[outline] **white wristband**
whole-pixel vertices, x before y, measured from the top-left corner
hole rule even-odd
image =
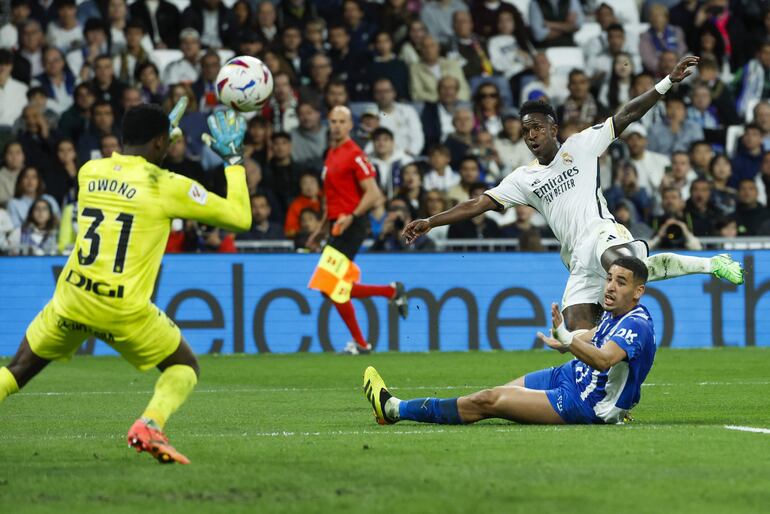
[[[554,337],[561,343],[563,347],[567,348],[572,344],[574,337],[584,333],[588,331],[587,329],[578,329],[571,332],[567,330],[565,325],[563,321],[554,331]]]
[[[670,90],[673,85],[672,81],[668,75],[655,85],[655,89],[659,94],[664,95]]]

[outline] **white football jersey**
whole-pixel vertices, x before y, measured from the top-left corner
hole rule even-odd
[[[547,165],[542,165],[537,162],[518,168],[510,174],[496,187],[484,192],[495,202],[506,209],[514,205],[529,205],[542,214],[562,246],[561,257],[565,265],[569,269],[573,251],[590,232],[593,226],[602,219],[615,221],[608,209],[600,185],[598,159],[616,137],[613,120],[611,116],[604,123],[590,127],[570,137],[562,144],[553,160]]]

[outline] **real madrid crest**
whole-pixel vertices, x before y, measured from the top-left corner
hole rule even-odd
[[[561,155],[563,160],[565,164],[570,165],[573,163],[573,159],[571,155],[567,152],[563,152]]]

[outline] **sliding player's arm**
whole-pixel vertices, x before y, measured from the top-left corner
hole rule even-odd
[[[160,198],[166,215],[170,218],[192,219],[208,225],[220,227],[228,231],[241,232],[247,230],[251,227],[252,219],[250,202],[244,167],[239,165],[232,165],[225,168],[225,174],[227,182],[227,197],[223,198],[207,190],[198,183],[184,176],[169,172],[162,174],[159,180]]]
[[[624,105],[613,117],[616,134],[619,135],[632,123],[641,119],[657,102],[661,98],[662,94],[658,91],[658,87],[665,91],[667,90],[666,84],[660,84],[633,99]],[[673,83],[680,82],[693,72],[687,68],[697,65],[699,61],[699,57],[695,56],[687,56],[682,59],[674,68],[667,78]]]

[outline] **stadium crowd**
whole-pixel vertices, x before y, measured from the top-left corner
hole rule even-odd
[[[549,234],[539,213],[525,206],[435,230],[412,247],[405,247],[399,231],[413,218],[431,215],[480,193],[534,158],[523,141],[517,107],[526,100],[544,98],[557,106],[561,139],[604,120],[623,103],[652,87],[687,53],[702,56],[696,74],[674,87],[641,121],[628,128],[598,163],[599,180],[612,213],[636,236],[659,248],[700,249],[699,237],[770,235],[770,210],[766,207],[770,176],[770,0],[492,0],[235,0],[135,0],[11,0],[9,18],[0,30],[0,253],[44,255],[68,252],[77,232],[77,172],[82,163],[120,150],[120,117],[131,106],[152,101],[169,109],[184,95],[190,104],[180,125],[186,136],[170,148],[164,167],[195,179],[217,194],[226,193],[222,163],[201,141],[208,113],[218,108],[214,80],[223,62],[232,55],[253,55],[263,60],[273,72],[276,91],[262,111],[248,120],[245,160],[254,224],[239,240],[293,240],[299,250],[320,222],[323,160],[327,145],[326,113],[335,105],[349,105],[355,117],[354,139],[370,156],[387,201],[370,213],[373,250],[431,250],[440,239],[518,238],[522,249],[537,250]],[[168,252],[234,252],[236,235],[178,219],[168,243]]]

